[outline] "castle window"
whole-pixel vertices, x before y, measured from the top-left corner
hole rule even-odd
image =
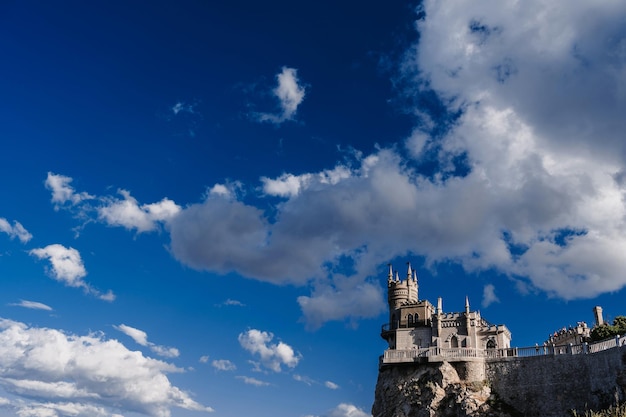
[[[487,350],[488,349],[494,349],[496,348],[496,344],[494,340],[493,339],[489,339],[486,345]]]
[[[414,321],[417,326],[419,315],[418,317],[418,313],[415,313],[414,316]]]
[[[457,348],[459,347],[459,343],[458,338],[456,335],[453,335],[450,340],[450,347],[453,348]]]
[[[413,315],[411,314],[409,314],[407,318],[408,322],[408,327],[413,327]]]

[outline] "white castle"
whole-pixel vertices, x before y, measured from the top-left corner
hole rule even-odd
[[[389,322],[382,327],[381,337],[387,341],[390,350],[398,350],[402,351],[435,347],[444,348],[503,349],[510,348],[511,334],[506,325],[493,325],[483,319],[478,311],[470,311],[469,298],[465,298],[465,310],[461,312],[447,313],[442,312],[442,298],[438,298],[436,309],[428,300],[420,300],[418,293],[419,286],[417,275],[409,263],[406,279],[401,280],[397,271],[394,272],[389,264],[388,283]]]

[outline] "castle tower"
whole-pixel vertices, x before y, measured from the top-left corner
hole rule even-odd
[[[593,311],[595,319],[595,325],[597,326],[601,326],[604,324],[603,315],[603,310],[601,306],[594,306]]]

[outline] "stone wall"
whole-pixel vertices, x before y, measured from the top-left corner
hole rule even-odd
[[[481,417],[485,416],[516,417],[571,417],[573,408],[579,411],[605,408],[619,401],[626,401],[626,348],[622,347],[585,355],[554,355],[471,362],[404,364],[385,366],[380,368],[372,413],[374,417]]]
[[[571,416],[570,410],[600,409],[625,399],[626,387],[626,348],[615,348],[592,354],[584,355],[551,355],[523,358],[510,358],[485,363],[485,375],[494,393],[504,402],[511,406],[525,416],[548,417]]]

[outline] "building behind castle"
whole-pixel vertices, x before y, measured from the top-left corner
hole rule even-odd
[[[390,264],[387,283],[388,290],[389,322],[383,326],[381,336],[389,344],[389,349],[400,350],[405,350],[435,347],[446,348],[464,348],[497,349],[510,348],[511,334],[506,325],[494,325],[483,319],[479,311],[471,311],[468,298],[465,299],[465,310],[461,312],[444,313],[442,309],[442,299],[438,298],[436,309],[428,300],[419,300],[419,285],[417,275],[409,263],[406,279],[401,281],[398,271],[394,272]]]

